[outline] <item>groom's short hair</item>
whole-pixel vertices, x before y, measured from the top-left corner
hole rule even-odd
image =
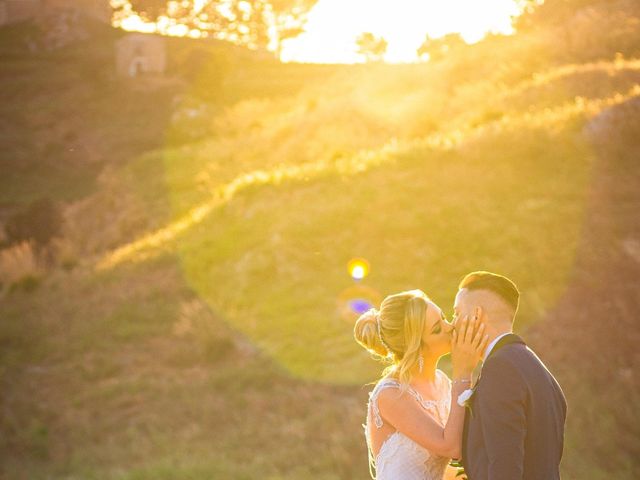
[[[520,293],[514,282],[504,276],[485,271],[478,271],[467,274],[459,284],[459,289],[466,289],[470,291],[477,290],[487,290],[493,292],[506,302],[516,312],[518,308]]]

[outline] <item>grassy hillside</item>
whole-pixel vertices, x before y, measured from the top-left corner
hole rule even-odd
[[[458,279],[473,268],[499,271],[515,279],[523,293],[517,328],[559,377],[570,403],[563,479],[634,479],[639,468],[634,406],[638,391],[634,328],[637,238],[637,127],[635,106],[640,98],[640,60],[609,49],[592,58],[545,53],[548,32],[529,30],[515,37],[492,37],[433,64],[352,66],[281,65],[203,43],[177,39],[171,45],[172,65],[166,79],[127,83],[106,75],[86,82],[72,77],[70,66],[89,67],[112,57],[108,42],[31,57],[5,52],[1,81],[17,99],[2,106],[5,117],[23,111],[40,112],[56,133],[80,129],[102,158],[81,182],[64,168],[48,182],[32,168],[13,169],[22,145],[48,138],[50,131],[16,123],[3,161],[13,176],[3,178],[3,202],[20,206],[44,191],[67,201],[64,252],[72,261],[43,275],[33,290],[16,287],[0,299],[0,430],[1,478],[191,479],[363,479],[368,477],[362,426],[368,390],[381,369],[352,340],[353,313],[346,313],[347,302],[364,294],[374,300],[401,289],[422,288],[449,313]],[[368,259],[372,273],[358,284],[348,276],[347,262],[356,256]],[[42,90],[43,72],[67,90]],[[601,325],[613,314],[621,328]],[[20,31],[2,31],[15,40]]]
[[[100,269],[170,250],[179,253],[186,279],[209,305],[226,313],[230,322],[299,376],[341,383],[359,382],[371,374],[371,364],[351,339],[352,317],[342,318],[336,304],[352,283],[345,268],[350,257],[365,257],[372,265],[372,275],[364,281],[380,293],[420,286],[449,311],[457,280],[467,271],[479,267],[502,271],[516,278],[524,293],[520,329],[539,318],[566,288],[584,215],[585,200],[594,155],[580,135],[585,119],[607,106],[639,94],[628,74],[640,78],[639,62],[621,60],[540,73],[553,94],[536,103],[540,84],[515,83],[511,89],[484,87],[483,96],[456,112],[456,97],[451,98],[447,119],[422,137],[404,131],[418,107],[413,104],[397,106],[396,98],[408,96],[420,105],[423,98],[438,95],[416,79],[435,74],[427,65],[394,72],[393,80],[377,69],[362,72],[352,91],[337,78],[338,86],[305,90],[294,99],[246,102],[213,121],[223,128],[218,137],[178,149],[165,149],[148,155],[129,167],[128,178],[145,180],[130,187],[155,203],[160,199],[172,209],[160,227],[102,257]],[[619,85],[603,96],[579,97],[566,86],[586,69],[620,78]],[[151,184],[144,172],[162,164],[162,182]],[[326,346],[317,337],[331,339],[339,354],[326,359]],[[394,99],[388,91],[392,84],[404,86]],[[258,117],[262,123],[247,132],[246,123]],[[494,110],[491,116],[483,112],[489,104]],[[391,119],[383,117],[386,110],[395,113]],[[562,95],[552,84],[562,83]],[[530,105],[524,113],[517,105]]]

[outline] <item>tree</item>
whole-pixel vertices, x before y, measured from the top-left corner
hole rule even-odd
[[[519,0],[524,9],[522,15],[514,19],[514,28],[521,33],[541,33],[540,38],[546,38],[541,46],[547,51],[546,55],[559,61],[576,63],[612,58],[619,53],[627,57],[636,57],[640,51],[640,29],[636,28],[640,20],[640,2],[636,0],[545,0]]]
[[[266,2],[259,0],[225,0],[221,1],[209,1],[203,4],[199,10],[195,12],[193,26],[194,28],[214,37],[225,40],[254,49],[267,48],[269,42],[268,25],[265,15]]]
[[[168,15],[168,2],[165,0],[117,0],[110,2],[114,11],[114,19],[119,22],[133,14],[137,15],[144,21],[150,23],[157,23],[158,19]]]
[[[517,0],[517,3],[522,12],[518,17],[514,18],[513,24],[516,30],[522,31],[544,25],[549,26],[549,25],[562,23],[574,15],[579,10],[586,7],[600,5],[608,3],[622,3],[615,0],[529,0]]]
[[[275,38],[274,38],[276,57],[280,58],[282,47],[282,43],[287,40],[298,36],[304,32],[304,27],[308,18],[308,14],[318,1],[316,0],[271,0],[269,3],[271,7],[271,15],[272,17],[270,22],[273,27]]]
[[[465,42],[459,33],[451,33],[438,38],[433,38],[427,35],[424,41],[416,51],[419,58],[423,58],[428,55],[429,61],[438,61],[453,51],[466,44]]]
[[[203,3],[192,0],[114,0],[112,4],[116,13],[115,18],[121,20],[132,14],[138,15],[144,21],[156,24],[157,29],[161,22],[166,25],[183,25],[190,29],[198,30],[208,35],[254,49],[267,49],[271,46],[279,59],[283,41],[298,36],[303,32],[309,11],[316,4],[318,0],[208,0]]]
[[[45,197],[34,201],[28,205],[26,209],[13,215],[8,219],[5,227],[9,245],[17,244],[26,241],[33,243],[36,254],[42,258],[45,254],[51,240],[55,238],[61,234],[64,220],[62,211],[59,204],[50,199]]]
[[[387,50],[388,42],[382,37],[376,37],[373,33],[365,32],[357,37],[356,42],[359,54],[364,56],[367,62],[380,62],[382,61]]]

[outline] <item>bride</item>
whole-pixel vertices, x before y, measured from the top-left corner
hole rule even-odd
[[[383,300],[379,312],[372,309],[360,316],[355,325],[354,334],[357,342],[370,352],[390,361],[391,365],[383,372],[383,376],[369,394],[369,398],[365,430],[371,477],[379,480],[442,480],[450,458],[459,458],[461,454],[462,435],[465,411],[455,400],[461,393],[470,387],[472,371],[480,359],[488,341],[483,325],[477,327],[475,319],[463,319],[454,326],[447,322],[441,309],[419,289],[388,296]],[[453,382],[437,367],[438,359],[451,351],[452,356]],[[372,467],[377,471],[374,478]]]

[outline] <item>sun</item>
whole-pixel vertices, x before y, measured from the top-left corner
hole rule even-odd
[[[437,37],[457,31],[469,44],[478,41],[488,32],[508,34],[513,33],[511,24],[512,18],[520,13],[519,1],[513,0],[351,0],[319,0],[310,13],[305,33],[284,43],[281,60],[288,62],[341,63],[356,63],[362,61],[356,51],[355,40],[361,32],[371,32],[386,39],[389,44],[385,60],[394,63],[413,62],[417,60],[416,50],[424,40],[426,35]]]

